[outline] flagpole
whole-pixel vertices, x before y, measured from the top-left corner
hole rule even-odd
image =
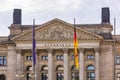
[[[115,69],[116,59],[116,36],[115,38],[116,32],[116,19],[114,17],[114,80],[116,79],[116,75],[115,77],[116,73]]]
[[[34,78],[34,80],[36,80],[36,46],[35,33],[35,19],[33,19],[33,23],[32,32],[32,59],[33,57],[32,62],[33,73],[32,74]]]
[[[79,67],[78,54],[78,43],[76,31],[75,24],[75,17],[74,20],[74,64],[77,70]]]
[[[74,19],[74,34],[76,30],[75,27],[75,17]],[[75,50],[74,52],[74,66],[75,64]],[[75,44],[73,45],[75,46]],[[74,35],[75,37],[75,34]],[[74,48],[75,48],[76,47],[74,47]],[[76,66],[75,67],[76,69]]]

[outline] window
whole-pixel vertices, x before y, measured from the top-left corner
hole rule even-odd
[[[3,74],[1,75],[0,76],[0,80],[6,80],[5,77],[5,75]]]
[[[95,70],[94,66],[90,65],[89,67],[88,65],[86,72],[87,70],[87,77],[86,75],[87,79],[88,80],[95,80]]]
[[[6,66],[6,56],[0,56],[0,66]]]
[[[87,55],[87,59],[90,60],[94,59],[94,56],[92,55]]]
[[[29,71],[33,70],[33,67],[32,66],[28,66],[27,69],[27,71]]]
[[[61,66],[58,66],[56,70],[57,70],[56,73],[57,71],[56,76],[57,79],[55,80],[64,80],[63,71],[63,69],[64,71],[63,66],[59,65]]]
[[[48,80],[48,65],[47,67],[46,65],[42,67],[42,80]]]
[[[116,64],[120,64],[120,55],[116,55]]]
[[[63,60],[63,55],[57,55],[56,58],[58,60]]]
[[[47,65],[46,67],[45,65],[42,69],[42,71],[47,71],[48,69]]]
[[[72,60],[74,60],[74,55],[71,56]]]
[[[27,56],[26,59],[28,60],[32,60],[32,56]]]
[[[79,80],[79,70],[74,67],[76,66],[72,66],[71,73],[71,80]]]
[[[63,73],[57,73],[57,80],[63,80]]]
[[[48,55],[45,55],[41,56],[41,59],[44,60],[48,60]]]
[[[120,74],[117,74],[117,80],[120,80]]]
[[[57,69],[57,70],[62,71],[63,71],[63,67],[61,66],[60,65]]]
[[[26,74],[26,80],[30,80],[31,79],[30,75],[30,71],[33,70],[32,66],[28,66],[26,69],[27,73]]]
[[[28,80],[32,79],[30,77],[30,72],[29,74],[28,72],[26,76],[27,80]]]
[[[73,78],[70,80],[79,80],[79,72],[72,72],[71,78]]]
[[[42,73],[42,80],[48,80],[48,73]]]

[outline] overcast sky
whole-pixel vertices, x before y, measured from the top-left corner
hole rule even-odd
[[[116,18],[116,30],[117,34],[120,34],[120,7],[120,0],[0,0],[0,36],[5,36],[9,35],[9,31],[8,27],[13,23],[13,9],[18,8],[18,9],[22,9],[22,24],[25,25],[30,25],[32,24],[32,20],[34,19],[36,20],[36,24],[41,24],[46,22],[55,18],[58,18],[65,21],[73,24],[73,19],[76,18],[76,23],[79,24],[97,24],[101,23],[101,8],[104,7],[108,7],[110,8],[111,24],[113,25],[114,18]]]

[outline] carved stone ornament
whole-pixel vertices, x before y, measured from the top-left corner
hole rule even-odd
[[[55,24],[57,25],[49,25],[48,28],[44,29],[44,31],[39,30],[36,34],[36,39],[45,40],[59,40],[57,41],[61,40],[64,40],[73,39],[73,30],[71,29],[67,29],[64,25],[58,24],[59,25]]]

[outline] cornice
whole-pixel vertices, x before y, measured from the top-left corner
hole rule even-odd
[[[113,40],[103,40],[101,44],[108,44],[111,45],[109,44],[113,45]]]
[[[36,43],[73,43],[75,41],[73,40],[36,40]],[[78,39],[78,43],[87,42],[101,42],[101,40],[97,39]],[[32,44],[32,40],[16,40],[14,41],[16,44],[20,44],[23,43],[21,44],[25,43],[28,44],[26,43],[31,44]]]

